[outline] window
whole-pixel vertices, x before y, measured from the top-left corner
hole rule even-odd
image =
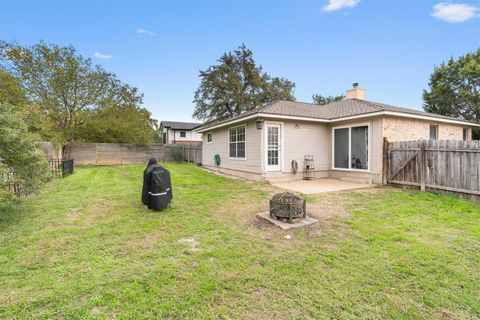
[[[186,132],[184,131],[180,131],[180,137],[182,138],[186,138]]]
[[[436,125],[430,125],[430,140],[437,140],[438,136],[438,126]]]
[[[167,132],[163,132],[162,137],[163,144],[167,144]]]
[[[334,137],[333,141],[334,145],[334,152],[333,150],[334,157],[333,162],[336,169],[368,170],[368,160],[369,156],[368,151],[369,147],[368,126],[359,126],[357,127],[350,127],[334,129]]]
[[[214,133],[210,132],[208,133],[207,134],[207,143],[212,143],[213,141],[213,134]]]
[[[468,139],[468,129],[464,128],[463,131],[463,141],[467,141]]]
[[[349,128],[343,128],[341,129],[335,129],[334,134],[334,168],[341,168],[348,169],[349,149]]]
[[[245,126],[240,126],[242,127],[237,127],[229,129],[229,157],[231,158],[235,158],[244,159],[245,157]]]
[[[351,168],[355,169],[368,170],[368,126],[363,126],[361,127],[355,127],[351,128]]]

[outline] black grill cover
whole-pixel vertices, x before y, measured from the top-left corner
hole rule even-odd
[[[146,205],[151,209],[156,210],[162,210],[167,208],[173,197],[171,184],[171,180],[169,171],[162,167],[154,164],[148,166],[144,173],[144,184],[142,192],[142,202]]]

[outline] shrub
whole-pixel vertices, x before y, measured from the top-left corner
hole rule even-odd
[[[26,193],[31,193],[37,191],[40,185],[48,179],[48,164],[44,155],[35,141],[35,137],[28,132],[27,127],[24,122],[15,115],[12,107],[0,104],[0,160],[2,164],[0,167],[0,189],[3,189],[0,193],[0,202],[3,201],[11,200],[13,192],[7,191],[8,184],[18,183]],[[15,172],[13,180],[7,182],[3,178],[9,168],[13,168]]]
[[[183,161],[183,151],[182,147],[175,147],[171,149],[171,155],[175,162],[179,163]]]

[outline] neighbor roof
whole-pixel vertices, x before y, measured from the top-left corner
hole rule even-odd
[[[161,124],[164,128],[169,128],[175,130],[192,130],[197,128],[201,126],[203,124],[199,123],[180,122],[168,121],[162,121]]]
[[[356,116],[367,116],[370,114],[375,115],[391,113],[409,115],[413,117],[419,116],[423,117],[434,118],[445,121],[452,121],[464,123],[473,126],[478,126],[478,124],[471,122],[441,115],[414,110],[375,102],[357,99],[346,99],[334,102],[324,105],[320,105],[302,102],[280,101],[269,103],[255,109],[221,121],[206,124],[198,131],[202,131],[248,117],[257,114],[264,116],[276,116],[302,118],[320,120],[325,120],[322,122],[329,122],[340,121],[346,118]]]

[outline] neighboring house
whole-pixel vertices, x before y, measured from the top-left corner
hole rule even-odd
[[[203,133],[202,161],[204,167],[245,178],[266,181],[303,178],[304,155],[314,155],[315,178],[331,177],[368,183],[382,183],[382,174],[383,156],[382,152],[383,138],[393,141],[424,139],[438,139],[471,140],[471,127],[480,127],[478,124],[453,118],[364,100],[366,91],[356,85],[346,93],[346,99],[325,105],[316,105],[307,103],[282,101],[266,104],[256,109],[217,123],[206,124],[196,131]],[[298,164],[298,171],[294,176],[291,163],[294,159]],[[220,155],[220,165],[215,165],[215,155]]]
[[[177,122],[169,121],[162,121],[160,124],[160,131],[162,134],[162,142],[165,144],[202,144],[202,135],[194,131],[202,125],[199,123]]]

